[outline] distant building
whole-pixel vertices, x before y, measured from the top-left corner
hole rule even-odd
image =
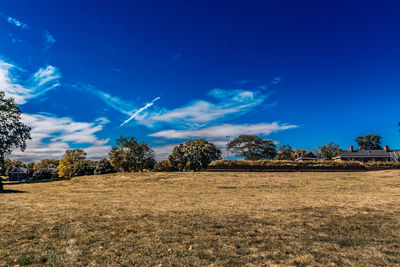
[[[18,181],[25,180],[30,178],[29,175],[28,169],[24,167],[11,167],[9,171],[8,172],[8,176],[10,181]]]
[[[371,162],[379,161],[388,162],[395,161],[395,162],[399,161],[400,155],[400,150],[391,150],[390,151],[389,146],[385,145],[383,150],[354,150],[354,146],[350,146],[350,150],[334,158],[335,161],[350,161]]]
[[[295,161],[318,161],[319,159],[314,153],[310,152],[308,153],[306,153],[295,159]]]

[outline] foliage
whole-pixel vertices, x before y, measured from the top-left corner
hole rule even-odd
[[[21,167],[28,168],[27,164],[24,163],[20,161],[15,160],[5,159],[4,161],[4,165],[5,175],[8,176],[8,174],[11,168],[16,167]]]
[[[160,162],[159,162],[154,165],[154,170],[157,172],[168,172],[177,171],[177,167],[176,169],[172,164],[170,160],[165,160]]]
[[[144,142],[138,143],[137,139],[133,137],[120,137],[117,141],[117,145],[112,148],[109,154],[110,161],[112,165],[116,170],[120,172],[135,171],[143,171],[143,169],[152,169],[155,163],[154,154],[153,150],[149,146],[148,144]]]
[[[85,160],[86,158],[86,153],[84,150],[80,149],[76,149],[72,150],[67,150],[66,152],[59,163],[58,168],[58,173],[59,177],[64,177],[68,178],[72,177],[72,173],[74,166],[75,165]]]
[[[18,148],[24,151],[26,147],[26,140],[31,139],[30,134],[31,128],[22,123],[21,118],[21,112],[19,108],[15,102],[13,98],[6,99],[4,92],[0,91],[0,161],[1,171],[3,175],[5,170],[4,165],[4,157],[9,154],[10,154],[13,148]]]
[[[221,151],[213,144],[204,139],[196,139],[194,140],[188,140],[185,144],[181,144],[175,147],[172,153],[169,157],[169,161],[170,161],[173,167],[181,171],[184,170],[192,170],[197,171],[206,168],[211,161],[217,160],[221,158]]]
[[[40,161],[40,162],[35,164],[33,168],[34,168],[34,170],[46,169],[50,169],[57,168],[59,163],[59,160],[43,159],[45,160]]]
[[[92,175],[94,174],[95,166],[91,161],[83,160],[84,161],[80,161],[73,165],[71,172],[71,177],[83,176],[88,175]]]
[[[227,170],[244,170],[248,171],[255,170],[266,170],[277,171],[275,170],[288,171],[315,170],[317,171],[322,170],[334,170],[332,171],[341,170],[356,170],[361,171],[370,170],[393,169],[400,169],[400,162],[370,162],[364,163],[356,161],[288,161],[284,161],[276,160],[278,161],[262,160],[257,161],[241,160],[219,160],[213,162],[209,165],[208,170],[220,171]]]
[[[241,135],[228,143],[227,147],[235,156],[243,158],[247,160],[252,160],[273,159],[276,155],[276,146],[272,140],[267,140],[260,138],[256,136],[245,135]]]
[[[380,150],[382,149],[381,144],[381,137],[377,135],[371,134],[369,134],[369,135],[357,137],[355,141],[356,141],[358,145],[361,150]]]
[[[115,173],[115,169],[114,168],[111,164],[109,160],[105,159],[100,159],[102,160],[98,161],[94,170],[94,174],[97,175],[104,174]]]
[[[314,149],[315,154],[321,156],[326,160],[331,160],[335,157],[338,156],[344,152],[344,150],[340,149],[340,145],[332,142],[328,143],[329,144],[319,146],[318,149]]]
[[[37,169],[33,172],[32,179],[33,180],[38,180],[49,179],[53,178],[53,173],[50,169],[46,169],[42,168],[44,169]]]
[[[279,160],[294,160],[295,158],[295,154],[290,145],[283,145],[278,148],[278,154],[276,155],[276,159]]]

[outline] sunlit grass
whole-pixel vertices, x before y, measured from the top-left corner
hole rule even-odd
[[[256,265],[267,264],[298,265],[355,265],[360,266],[395,265],[400,263],[400,171],[383,171],[377,172],[337,173],[142,173],[79,177],[68,181],[4,186],[8,193],[0,194],[0,205],[2,212],[0,219],[0,265],[37,265],[78,266],[96,265],[129,266],[152,266],[160,264],[164,266],[202,266],[212,264],[219,266]]]

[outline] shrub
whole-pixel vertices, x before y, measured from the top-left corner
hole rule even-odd
[[[279,160],[273,161],[266,160],[252,161],[239,160],[235,161],[225,160],[220,160],[212,162],[209,166],[209,169],[219,170],[219,169],[223,170],[236,169],[249,169],[247,170],[256,169],[283,170],[366,170],[366,166],[360,162],[354,161],[344,161],[340,162],[332,161],[283,161]]]
[[[116,172],[114,168],[111,164],[109,160],[105,159],[101,159],[103,160],[98,161],[94,170],[94,174],[97,175],[103,174],[114,173]]]
[[[168,172],[177,171],[177,170],[172,164],[169,160],[166,160],[159,162],[154,165],[154,170],[157,172]]]

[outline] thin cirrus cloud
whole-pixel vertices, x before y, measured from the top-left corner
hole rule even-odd
[[[17,104],[23,104],[27,102],[27,100],[35,98],[44,94],[60,85],[59,79],[62,77],[59,71],[56,67],[50,65],[44,68],[41,68],[36,72],[29,78],[24,80],[20,78],[20,75],[26,73],[26,71],[11,63],[0,60],[0,86],[1,90],[5,92],[6,96],[14,98]]]
[[[280,124],[276,122],[270,123],[244,124],[225,124],[214,126],[206,127],[198,129],[188,130],[174,130],[176,129],[165,130],[149,134],[149,136],[154,137],[159,137],[167,139],[179,139],[202,138],[207,138],[213,140],[219,140],[223,139],[227,136],[235,137],[242,134],[249,135],[262,135],[266,136],[274,132],[296,128],[299,126],[295,125],[285,124]]]
[[[196,128],[205,126],[228,117],[231,119],[249,112],[257,106],[263,103],[268,96],[268,94],[263,94],[257,91],[244,90],[240,89],[229,90],[223,89],[213,89],[208,93],[215,101],[197,100],[193,101],[186,105],[172,110],[163,110],[160,112],[146,113],[136,119],[138,124],[142,124],[146,126],[151,127],[161,124],[171,124],[183,128]]]
[[[36,162],[44,158],[59,159],[72,144],[79,144],[87,146],[85,149],[91,159],[99,159],[106,156],[110,149],[108,145],[109,139],[100,139],[95,135],[102,130],[104,125],[109,122],[107,118],[99,118],[94,122],[90,123],[86,122],[77,122],[67,117],[58,117],[47,114],[46,115],[38,114],[22,114],[22,121],[26,124],[31,127],[31,135],[32,139],[27,141],[27,149],[23,152],[15,150],[11,156],[14,159],[21,160],[25,162]]]
[[[83,91],[89,93],[98,97],[106,104],[110,107],[126,115],[131,116],[135,113],[132,112],[137,109],[136,105],[128,101],[121,99],[120,97],[114,96],[107,92],[100,90],[89,84],[77,83],[71,85],[72,88],[76,90]]]
[[[56,41],[55,37],[50,33],[46,30],[43,32],[44,42],[44,49],[47,50],[53,46]]]
[[[13,18],[9,16],[5,18],[7,19],[6,20],[11,24],[19,28],[24,29],[29,29],[29,26],[26,24],[15,18]]]

